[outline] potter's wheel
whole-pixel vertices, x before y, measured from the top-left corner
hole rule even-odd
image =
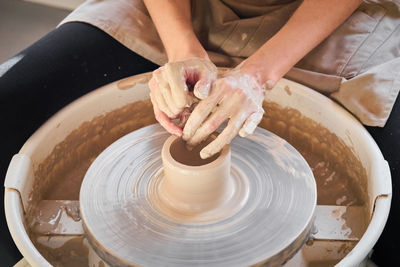
[[[169,134],[158,125],[152,125],[131,133],[109,146],[93,163],[86,174],[80,192],[80,206],[83,223],[90,242],[98,254],[111,265],[174,266],[204,265],[211,266],[246,266],[264,262],[273,265],[281,264],[291,257],[304,243],[311,229],[316,203],[316,187],[312,172],[305,161],[296,150],[282,139],[264,129],[257,129],[254,135],[244,138],[235,138],[231,144],[232,164],[230,172],[234,187],[232,197],[214,213],[221,215],[204,219],[201,214],[179,217],[164,212],[157,197],[159,188],[163,181],[163,171],[161,159],[161,149]]]

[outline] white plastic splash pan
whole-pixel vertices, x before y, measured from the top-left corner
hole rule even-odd
[[[5,180],[5,209],[8,226],[15,242],[24,257],[26,262],[33,266],[51,266],[35,247],[28,236],[24,223],[24,214],[28,207],[28,196],[33,183],[35,169],[51,152],[55,146],[66,138],[70,133],[84,122],[133,102],[150,98],[146,81],[150,74],[143,74],[131,78],[127,78],[124,90],[119,89],[117,82],[107,85],[80,98],[57,113],[31,136],[11,162]],[[372,138],[360,123],[350,114],[336,103],[324,96],[304,86],[288,80],[282,79],[273,90],[266,95],[267,99],[282,106],[297,109],[305,116],[319,123],[335,134],[352,149],[363,165],[368,175],[368,189],[371,219],[369,226],[361,239],[348,255],[339,262],[338,266],[361,266],[381,234],[389,214],[392,192],[390,170],[378,147]],[[291,90],[290,96],[284,89],[287,85]]]

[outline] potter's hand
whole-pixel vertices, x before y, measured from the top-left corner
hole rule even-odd
[[[151,100],[153,105],[155,116],[158,122],[169,132],[178,136],[182,136],[182,129],[186,121],[187,115],[192,104],[198,101],[196,98],[203,99],[208,96],[212,82],[217,78],[217,71],[216,67],[210,60],[201,58],[193,58],[186,60],[168,63],[153,72],[153,76],[149,82]],[[171,120],[180,117],[180,121],[179,125],[174,124]]]
[[[262,107],[263,97],[263,86],[259,84],[255,78],[248,74],[242,74],[237,70],[233,70],[213,83],[209,97],[199,102],[190,116],[183,131],[183,139],[186,140],[188,145],[193,146],[204,140],[220,126],[225,120],[230,119],[226,127],[213,142],[201,150],[200,155],[202,159],[207,158],[217,153],[238,134],[243,137],[254,132],[255,128],[261,120],[264,112]]]

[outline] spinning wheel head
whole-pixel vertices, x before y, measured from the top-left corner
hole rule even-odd
[[[107,262],[114,265],[188,266],[194,264],[212,266],[243,266],[266,262],[273,264],[281,264],[297,251],[306,239],[311,229],[316,203],[316,187],[312,172],[306,162],[296,150],[282,139],[265,130],[257,129],[255,134],[247,138],[237,138],[217,156],[205,165],[195,166],[180,163],[177,158],[172,156],[176,140],[167,133],[158,125],[152,125],[133,132],[117,141],[105,150],[93,163],[86,174],[80,190],[80,207],[84,228],[91,244],[101,257]]]

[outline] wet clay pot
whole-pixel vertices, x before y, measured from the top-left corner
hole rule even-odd
[[[178,212],[183,213],[204,213],[220,206],[227,201],[232,193],[233,187],[232,181],[230,177],[231,158],[229,145],[225,146],[220,153],[208,160],[202,160],[199,156],[199,150],[205,146],[204,142],[192,150],[188,150],[181,139],[175,136],[171,136],[166,141],[162,149],[162,156],[163,168],[165,177],[161,186],[161,197],[165,203]]]

